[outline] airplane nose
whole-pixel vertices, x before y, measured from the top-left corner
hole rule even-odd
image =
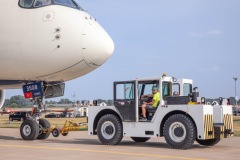
[[[104,62],[108,60],[112,54],[114,50],[114,43],[113,41],[107,32],[96,22],[90,22],[92,23],[87,23],[83,32],[82,45],[83,53],[85,62],[91,67],[95,67],[94,68],[101,66]]]

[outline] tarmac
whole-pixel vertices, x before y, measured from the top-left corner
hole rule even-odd
[[[22,140],[20,134],[19,129],[14,129],[0,128],[0,160],[66,160],[113,160],[153,160],[157,159],[164,160],[231,160],[240,160],[240,137],[233,137],[221,140],[217,145],[210,147],[206,147],[195,143],[191,149],[185,150],[180,150],[172,149],[168,146],[163,137],[159,138],[153,138],[144,143],[137,143],[130,139],[124,137],[122,141],[119,145],[109,146],[102,145],[98,140],[97,136],[88,136],[87,131],[71,132],[65,137],[61,135],[56,138],[51,135],[48,139],[44,140],[26,141]]]

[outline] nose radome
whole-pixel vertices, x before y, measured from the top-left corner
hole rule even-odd
[[[84,59],[87,64],[92,67],[97,67],[101,66],[104,62],[108,60],[112,54],[114,50],[114,45],[113,41],[106,31],[96,22],[92,23],[90,23],[86,24],[86,26],[83,32],[83,36],[82,41],[83,51]]]

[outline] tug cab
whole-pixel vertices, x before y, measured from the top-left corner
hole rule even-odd
[[[172,91],[173,79],[175,78],[169,77],[165,77],[164,75],[164,77],[152,79],[137,79],[133,81],[128,81],[114,82],[114,105],[118,110],[119,111],[121,116],[122,116],[123,121],[132,122],[139,122],[139,118],[141,117],[141,105],[142,105],[144,101],[151,101],[152,97],[148,98],[142,98],[142,95],[152,94],[152,87],[155,87],[154,86],[159,88],[160,96],[160,100],[159,105],[164,105],[166,101],[167,97],[171,96],[172,95]]]

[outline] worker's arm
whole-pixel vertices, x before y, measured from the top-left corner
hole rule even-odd
[[[149,94],[145,95],[142,95],[141,98],[152,97],[153,97],[153,94]]]
[[[155,102],[154,98],[151,102],[143,102],[147,105],[153,105]]]

